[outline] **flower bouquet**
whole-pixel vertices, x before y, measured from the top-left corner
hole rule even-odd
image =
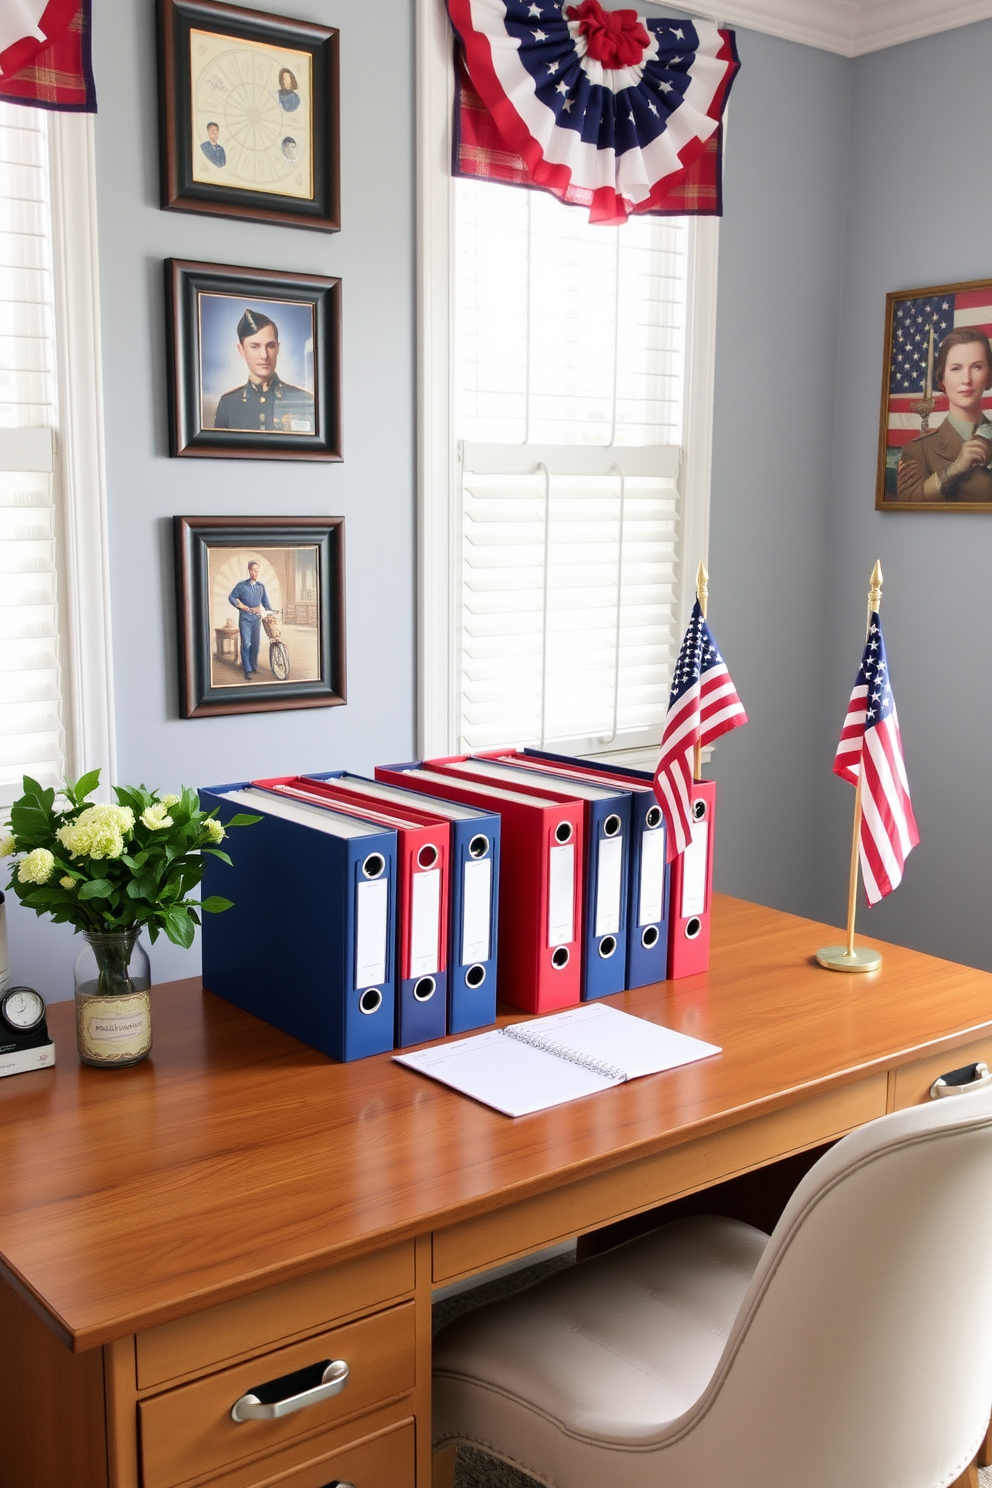
[[[70,922],[87,940],[76,964],[77,1036],[80,1054],[86,1063],[131,1064],[144,1057],[151,1047],[148,958],[137,938],[145,926],[153,943],[162,930],[175,945],[190,947],[201,912],[218,913],[231,907],[231,901],[217,896],[200,901],[189,897],[202,878],[205,852],[231,863],[219,845],[227,834],[213,812],[201,812],[195,790],[160,795],[141,787],[114,787],[116,804],[91,804],[89,799],[100,781],[98,769],[65,786],[59,795],[25,775],[22,796],[10,807],[10,833],[0,844],[0,856],[15,856],[9,888],[38,915],[49,914],[56,923]],[[260,818],[238,814],[228,826],[246,826]]]

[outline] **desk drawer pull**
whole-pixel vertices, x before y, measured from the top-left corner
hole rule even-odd
[[[932,1099],[954,1096],[980,1089],[992,1083],[992,1074],[984,1062],[978,1062],[946,1073],[938,1078],[930,1088],[930,1095]]]
[[[349,1367],[345,1360],[322,1361],[308,1368],[269,1382],[240,1397],[231,1408],[231,1415],[234,1421],[240,1423],[251,1420],[272,1420],[286,1416],[335,1396],[343,1390],[349,1377]],[[317,1383],[301,1391],[297,1388],[317,1372]]]

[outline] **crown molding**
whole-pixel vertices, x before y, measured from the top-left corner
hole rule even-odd
[[[853,57],[992,18],[992,0],[891,0],[724,0],[692,7],[726,24],[740,26],[849,57]]]

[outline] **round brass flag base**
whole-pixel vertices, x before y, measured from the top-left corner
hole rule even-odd
[[[815,960],[823,967],[834,971],[864,973],[878,970],[882,963],[882,955],[878,950],[866,947],[856,947],[852,954],[848,954],[847,946],[829,946],[818,949]]]

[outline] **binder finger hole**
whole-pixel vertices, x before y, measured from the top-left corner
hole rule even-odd
[[[603,938],[599,943],[598,949],[600,958],[607,959],[613,955],[616,949],[617,944],[616,937],[609,935]]]
[[[692,917],[687,922],[685,926],[685,937],[689,940],[695,940],[699,935],[702,928],[702,920],[698,917]]]
[[[426,976],[419,979],[415,984],[413,990],[413,996],[415,1000],[422,1003],[428,1001],[434,994],[436,990],[436,982],[434,978],[430,976]]]
[[[648,809],[645,816],[645,821],[648,828],[655,828],[660,825],[662,818],[661,808],[657,806],[653,806]]]
[[[658,943],[659,937],[659,931],[657,926],[651,925],[643,930],[641,937],[642,946],[647,949],[653,948]]]
[[[475,989],[481,987],[485,980],[486,976],[486,968],[480,964],[476,964],[467,969],[465,976],[465,982],[470,988]]]
[[[376,1012],[382,1004],[382,993],[376,988],[369,988],[360,995],[359,1002],[359,1009],[364,1014],[371,1014]]]
[[[437,862],[438,856],[438,851],[433,845],[427,844],[420,849],[417,856],[418,865],[423,869],[429,869]]]
[[[381,854],[373,853],[367,856],[362,865],[362,873],[366,879],[375,879],[381,876],[385,868],[385,859]]]
[[[604,825],[604,834],[608,837],[614,837],[621,830],[621,820],[618,815],[612,814],[606,818]]]
[[[473,837],[469,844],[469,854],[474,859],[479,859],[485,856],[489,849],[489,839],[484,835],[480,834]]]
[[[555,829],[555,838],[558,843],[565,844],[571,840],[573,833],[573,829],[571,824],[567,822],[560,822]]]
[[[697,822],[704,820],[707,814],[707,804],[705,800],[698,799],[692,803],[692,812],[693,820]]]
[[[551,958],[552,966],[556,969],[562,969],[568,964],[569,958],[569,951],[567,947],[559,947],[554,950]]]

